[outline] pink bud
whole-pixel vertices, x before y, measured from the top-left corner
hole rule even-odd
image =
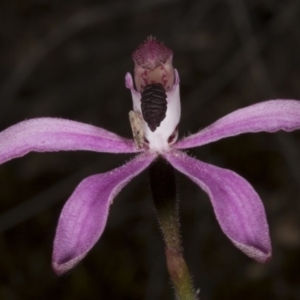
[[[157,83],[161,83],[164,87],[167,92],[172,89],[174,83],[175,77],[174,69],[172,64],[173,52],[162,43],[158,41],[155,37],[149,36],[146,41],[142,44],[133,52],[132,57],[134,61],[135,65],[134,76],[136,88],[138,92],[142,92],[145,86],[149,84]]]

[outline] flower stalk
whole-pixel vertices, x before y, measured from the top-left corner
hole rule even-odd
[[[152,196],[165,244],[165,252],[168,272],[172,281],[177,300],[194,300],[198,299],[195,293],[191,277],[187,266],[183,256],[183,251],[180,232],[180,225],[178,211],[179,202],[177,198],[176,185],[176,181],[174,169],[168,162],[160,157],[159,157],[149,166],[149,171],[150,185]]]

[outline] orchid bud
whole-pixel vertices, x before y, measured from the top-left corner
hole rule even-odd
[[[154,36],[149,36],[146,41],[142,44],[133,52],[132,57],[135,63],[134,76],[136,90],[141,93],[147,85],[159,83],[163,85],[165,91],[169,91],[172,89],[175,79],[175,74],[174,69],[172,64],[173,52],[162,43],[157,40]]]

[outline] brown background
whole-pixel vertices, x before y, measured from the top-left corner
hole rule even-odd
[[[163,0],[159,1],[34,0],[28,1],[13,0],[0,3],[0,130],[24,119],[46,116],[68,118],[97,125],[127,137],[131,136],[128,115],[131,105],[130,93],[124,87],[125,72],[134,70],[130,54],[150,33],[156,36],[174,50],[174,64],[180,73],[182,106],[181,136],[194,132],[233,110],[271,98],[300,98],[300,1],[294,0],[212,0],[190,1]],[[86,175],[108,171],[122,164],[131,156],[81,152],[31,154],[3,165],[0,169],[0,297],[5,300],[30,299],[174,299],[165,267],[163,245],[153,210],[147,184],[147,172],[133,180],[115,199],[104,235],[80,265],[63,277],[56,277],[51,268],[52,242],[59,213],[64,203],[75,187]],[[267,265],[261,265],[249,259],[235,248],[220,230],[206,194],[183,176],[179,175],[182,229],[186,259],[193,275],[195,285],[201,289],[201,299],[274,299],[300,299],[300,153],[299,132],[287,133],[244,135],[220,141],[188,152],[204,161],[234,170],[250,181],[265,203],[273,245],[273,259]]]

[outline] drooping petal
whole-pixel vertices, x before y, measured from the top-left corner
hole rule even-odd
[[[228,137],[238,135],[244,133],[251,133],[263,131],[269,132],[273,132],[281,130],[290,131],[300,129],[300,101],[294,100],[271,100],[249,106],[235,111],[225,116],[197,133],[187,137],[178,142],[174,147],[178,149],[183,149],[195,147],[203,145]]]
[[[99,239],[105,227],[110,206],[113,200],[123,187],[134,177],[144,170],[152,161],[155,157],[155,155],[145,153],[138,156],[128,163],[109,172],[88,177],[80,183],[64,206],[59,219],[54,242],[53,259],[52,264],[54,271],[58,274],[62,274],[74,267],[83,258]]]
[[[249,183],[240,176],[232,171],[213,166],[192,158],[181,152],[175,151],[164,155],[167,160],[178,170],[187,176],[204,190],[208,195],[212,203],[216,217],[223,231],[236,247],[250,257],[260,262],[266,262],[271,256],[271,246],[268,225],[266,218],[264,207],[258,195]]]
[[[0,133],[0,163],[3,163],[11,159],[22,156],[31,151],[41,152],[52,151],[81,150],[85,150],[99,152],[124,153],[133,153],[138,152],[132,140],[126,139],[104,129],[87,124],[69,120],[56,118],[38,118],[21,122],[8,128]]]

